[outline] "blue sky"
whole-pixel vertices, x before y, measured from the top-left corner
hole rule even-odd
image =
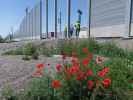
[[[12,26],[14,28],[14,32],[17,29],[21,21],[25,14],[25,8],[28,7],[31,9],[35,4],[39,2],[39,0],[1,0],[0,5],[0,35],[4,36],[5,37],[10,31]],[[87,25],[88,17],[88,1],[90,0],[71,0],[72,2],[72,8],[71,23],[74,24],[76,22],[77,18],[77,9],[79,8],[83,11],[82,20],[82,26],[86,26]],[[49,0],[49,31],[54,31],[54,0]],[[67,0],[58,0],[58,5],[59,5],[58,9],[62,8],[61,9],[62,13],[62,31],[64,27],[63,27],[66,23],[67,22],[66,19],[67,18],[66,15]],[[43,28],[43,32],[45,32],[45,0],[43,0]]]

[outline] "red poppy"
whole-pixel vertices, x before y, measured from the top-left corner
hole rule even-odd
[[[52,83],[52,88],[57,89],[61,87],[61,84],[59,80],[53,80]]]
[[[87,85],[88,89],[91,90],[92,90],[93,86],[94,86],[94,82],[92,80],[88,80]]]
[[[111,79],[107,78],[103,80],[102,83],[105,88],[108,88],[109,87],[111,83]]]
[[[56,65],[56,69],[59,73],[61,71],[62,65],[61,64],[58,64]]]
[[[79,66],[79,62],[78,58],[74,57],[73,57],[71,61],[73,66]]]
[[[80,70],[79,66],[72,66],[69,70],[70,75],[71,74],[75,74]]]
[[[81,70],[78,74],[76,79],[79,81],[84,80],[86,78],[83,72]]]
[[[92,76],[93,75],[93,71],[90,69],[89,69],[86,74],[86,76]]]
[[[88,53],[88,48],[84,48],[81,50],[85,53]]]
[[[84,59],[82,62],[83,65],[86,66],[89,64],[89,60],[88,59]]]
[[[37,69],[41,69],[44,68],[44,64],[38,64],[36,65]]]
[[[98,72],[98,76],[100,77],[104,77],[106,73],[110,72],[109,71],[109,68],[107,67],[105,67],[102,71]]]
[[[102,71],[99,71],[98,74],[99,77],[104,77],[106,73]]]
[[[103,70],[103,72],[108,73],[109,72],[109,68],[107,67],[106,66]]]

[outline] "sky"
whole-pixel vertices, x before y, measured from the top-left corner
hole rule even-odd
[[[34,7],[39,1],[40,0],[1,0],[0,5],[0,35],[2,35],[4,37],[10,33],[12,28],[15,32],[17,30],[22,20],[25,15],[25,8],[28,7],[30,9]],[[71,10],[71,24],[73,24],[77,21],[78,17],[77,10],[80,9],[81,9],[83,13],[82,17],[82,21],[81,21],[82,26],[86,26],[88,21],[88,1],[90,0],[71,0],[72,5]],[[61,9],[62,15],[62,29],[63,31],[64,27],[67,22],[67,7],[67,0],[57,0],[58,2],[58,14]],[[54,0],[48,0],[49,4],[49,31],[54,31]],[[43,13],[42,19],[43,18],[42,22],[43,32],[45,32],[45,0],[41,0],[43,1],[43,7],[42,11]]]

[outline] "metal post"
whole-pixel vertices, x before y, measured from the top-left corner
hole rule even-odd
[[[90,38],[91,30],[90,32],[91,28],[91,9],[92,11],[91,7],[92,3],[91,0],[89,0],[89,5],[88,3],[89,7],[88,12],[89,16],[88,14],[89,18],[88,23],[88,38]]]
[[[57,0],[55,0],[55,38],[57,38]]]
[[[27,29],[28,24],[27,22],[29,21],[27,19],[28,15],[28,6],[25,10],[26,14],[25,19],[26,20],[25,25],[25,31],[26,33],[24,34],[28,34],[28,30],[27,32],[28,28]]]
[[[46,33],[48,39],[48,0],[46,0]]]
[[[40,0],[40,39],[42,39],[42,0]]]
[[[61,12],[60,10],[60,20],[59,18],[60,26],[60,35],[61,33],[61,25],[62,21]]]
[[[71,22],[70,24],[71,16],[70,18],[71,14],[71,0],[66,0],[68,1],[67,5],[68,3],[67,8],[68,11],[66,12],[68,13],[68,17],[67,22],[68,20],[67,25],[67,38],[69,38],[70,28],[70,26]]]
[[[13,39],[14,31],[13,27],[11,27],[11,39]]]
[[[33,20],[33,15],[34,17],[33,12],[33,8],[32,11],[32,16],[31,14],[32,18],[32,30],[31,28],[32,32],[32,41],[34,36],[33,23],[34,25]]]

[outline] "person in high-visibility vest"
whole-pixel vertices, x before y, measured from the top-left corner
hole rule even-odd
[[[65,38],[67,38],[67,26],[65,24],[64,33]]]
[[[75,25],[76,31],[76,38],[79,38],[80,26],[80,22],[78,20]]]

